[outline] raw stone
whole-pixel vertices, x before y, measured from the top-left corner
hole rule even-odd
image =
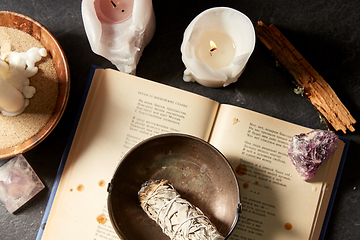
[[[330,158],[336,149],[338,145],[338,139],[337,135],[329,131],[321,130],[315,130],[308,133],[303,133],[299,135],[296,135],[293,137],[288,149],[288,154],[297,171],[303,180],[307,180],[313,178],[321,165]]]

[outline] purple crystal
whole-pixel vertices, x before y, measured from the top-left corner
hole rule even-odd
[[[338,139],[337,135],[329,131],[321,130],[315,130],[308,133],[303,133],[299,135],[296,135],[293,137],[288,149],[288,154],[297,171],[303,180],[307,180],[314,177],[318,169],[325,161],[329,159],[337,147]]]

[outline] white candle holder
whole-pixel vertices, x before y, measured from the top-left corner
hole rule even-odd
[[[91,48],[93,52],[106,58],[110,61],[117,67],[119,71],[132,74],[135,74],[137,64],[145,47],[151,40],[155,31],[155,16],[152,3],[152,0],[131,0],[119,2],[118,0],[82,0],[82,16],[85,29]],[[125,17],[118,16],[125,10],[131,13],[124,12]],[[104,9],[107,7],[111,9]]]
[[[252,23],[247,16],[240,12],[231,8],[223,7],[219,7],[209,9],[201,13],[189,24],[184,33],[183,41],[181,46],[182,60],[186,68],[183,78],[185,82],[193,82],[195,81],[204,86],[211,87],[224,87],[236,81],[243,72],[248,60],[252,53],[255,45],[255,31]],[[216,47],[210,44],[210,39],[216,44]]]

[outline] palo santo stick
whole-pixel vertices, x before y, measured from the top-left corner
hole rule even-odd
[[[355,131],[354,125],[356,121],[339,99],[331,87],[326,82],[305,59],[275,26],[271,24],[268,26],[262,22],[260,20],[255,28],[256,35],[272,53],[282,66],[292,75],[299,86],[304,89],[304,93],[308,99],[322,115],[333,128],[336,131],[342,130],[345,134],[347,129],[351,131]]]

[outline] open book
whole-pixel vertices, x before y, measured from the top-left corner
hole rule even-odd
[[[58,173],[59,177],[55,182],[37,239],[49,240],[92,239],[92,240],[119,239],[112,227],[107,212],[107,186],[122,156],[133,146],[142,140],[154,135],[170,132],[178,132],[193,135],[208,141],[222,152],[233,166],[238,178],[243,208],[237,225],[229,239],[288,240],[318,239],[320,235],[329,204],[341,160],[345,144],[341,140],[337,150],[329,160],[323,164],[315,177],[310,181],[302,181],[287,155],[287,148],[293,135],[308,132],[310,129],[238,107],[222,104],[202,96],[110,69],[97,69],[94,73],[86,100],[74,137],[65,153]]]

